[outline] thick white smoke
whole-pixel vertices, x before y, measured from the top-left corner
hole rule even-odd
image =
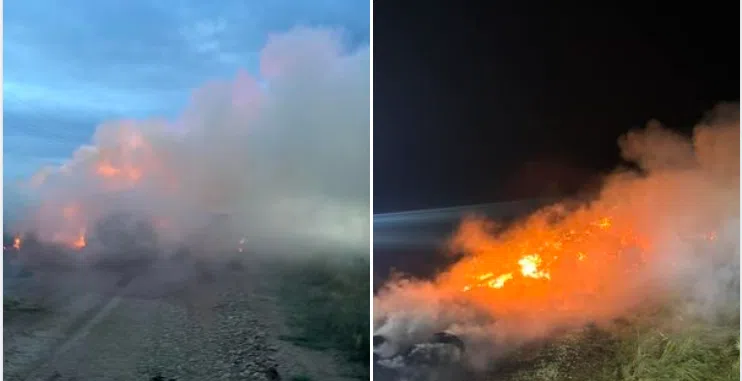
[[[32,180],[37,203],[16,230],[35,233],[41,241],[75,247],[82,239],[91,253],[103,244],[101,222],[123,213],[140,222],[118,223],[139,232],[152,229],[158,246],[201,245],[200,255],[214,255],[221,250],[236,250],[240,237],[246,238],[248,248],[294,255],[300,246],[305,253],[323,249],[340,249],[345,252],[367,252],[369,236],[369,48],[348,51],[342,44],[341,35],[333,30],[299,28],[270,38],[261,53],[259,76],[240,71],[234,81],[209,83],[194,93],[189,105],[177,120],[123,120],[106,123],[97,128],[91,144],[79,148],[69,162],[58,168],[44,169]],[[203,233],[210,229],[220,230],[221,237]]]

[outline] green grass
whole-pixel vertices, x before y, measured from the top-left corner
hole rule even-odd
[[[356,257],[339,259],[323,256],[293,264],[287,273],[282,289],[282,297],[290,313],[290,323],[296,334],[283,338],[298,345],[321,350],[332,349],[340,352],[352,364],[367,376],[370,352],[369,327],[369,297],[370,293],[369,276],[369,261]]]
[[[734,317],[725,319],[713,324],[705,322],[689,320],[680,320],[666,314],[640,316],[616,325],[602,329],[593,328],[567,334],[546,345],[533,361],[520,364],[512,372],[497,379],[544,381],[578,380],[591,381],[726,381],[740,380],[739,353],[739,312]]]
[[[3,298],[3,309],[5,313],[22,312],[34,312],[43,311],[42,307],[28,303],[23,300],[16,298],[5,296]]]

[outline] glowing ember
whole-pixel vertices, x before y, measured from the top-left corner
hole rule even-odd
[[[611,226],[611,219],[609,218],[602,218],[597,224],[597,225],[600,229],[605,230],[609,229]]]
[[[76,249],[81,249],[85,247],[87,245],[86,240],[85,233],[86,235],[86,230],[82,229],[79,235],[76,240],[72,243],[72,247]]]
[[[537,254],[533,254],[522,257],[518,262],[521,267],[521,273],[524,277],[528,277],[532,278],[537,279],[543,278],[550,279],[549,273],[538,269],[542,262],[541,258]]]
[[[494,280],[489,283],[489,286],[493,288],[498,288],[498,289],[503,287],[507,281],[513,279],[513,277],[512,273],[508,273],[502,275],[498,277]]]

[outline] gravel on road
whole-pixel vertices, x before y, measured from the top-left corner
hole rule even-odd
[[[280,341],[285,325],[279,298],[270,284],[281,279],[261,277],[260,271],[249,271],[250,265],[243,269],[231,270],[202,282],[190,282],[183,288],[149,298],[133,293],[90,292],[70,295],[65,303],[59,303],[52,309],[27,316],[5,317],[4,380],[40,381],[55,380],[59,381],[172,380],[180,381],[235,380],[275,381],[299,376],[315,380],[344,380],[342,367],[332,354],[290,346]],[[130,286],[136,288],[136,279]]]

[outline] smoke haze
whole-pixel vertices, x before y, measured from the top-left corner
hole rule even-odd
[[[261,53],[259,76],[240,71],[232,82],[212,82],[195,91],[187,108],[176,120],[119,120],[99,125],[90,145],[81,146],[62,167],[42,169],[27,185],[37,201],[13,231],[22,234],[33,234],[41,241],[98,258],[101,252],[119,248],[117,255],[131,255],[156,246],[161,254],[182,246],[197,248],[196,255],[209,256],[224,250],[235,252],[242,236],[253,250],[295,255],[328,248],[351,252],[366,252],[369,238],[369,48],[348,52],[342,44],[342,34],[334,30],[298,28],[270,38]],[[220,235],[207,235],[209,229],[218,230]]]
[[[700,319],[714,320],[731,309],[739,311],[739,200],[739,104],[721,104],[697,125],[691,138],[676,133],[653,121],[644,129],[630,131],[618,140],[623,159],[634,164],[639,170],[619,170],[605,179],[599,196],[587,203],[565,203],[548,207],[513,225],[503,228],[490,221],[473,218],[466,219],[451,239],[452,251],[463,253],[463,258],[433,281],[392,281],[380,292],[374,302],[375,325],[377,332],[401,343],[424,339],[435,331],[448,330],[463,337],[483,357],[471,360],[478,363],[531,340],[544,338],[563,329],[576,328],[589,323],[603,323],[623,316],[642,306],[663,305],[671,301],[684,313]]]

